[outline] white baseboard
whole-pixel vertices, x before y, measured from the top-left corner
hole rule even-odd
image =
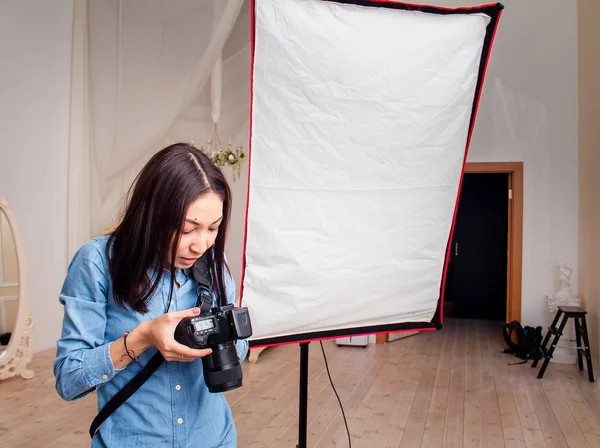
[[[358,346],[365,347],[369,345],[369,336],[351,336],[353,337],[337,338],[335,341],[337,345]]]

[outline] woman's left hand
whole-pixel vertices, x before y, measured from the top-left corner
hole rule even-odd
[[[145,334],[146,341],[151,345],[155,345],[167,361],[172,361],[189,362],[208,355],[212,353],[212,349],[193,349],[177,342],[174,338],[175,329],[181,320],[186,318],[199,316],[200,312],[199,308],[192,308],[187,310],[170,312],[160,316],[146,323]]]

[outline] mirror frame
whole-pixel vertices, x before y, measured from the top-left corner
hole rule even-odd
[[[34,377],[34,371],[27,368],[27,364],[32,361],[33,355],[32,347],[33,343],[33,321],[30,307],[28,303],[27,288],[27,268],[24,249],[22,244],[20,232],[15,215],[5,198],[0,197],[0,213],[5,213],[15,244],[18,269],[18,302],[17,319],[8,344],[4,352],[0,353],[0,380],[6,379],[19,375],[26,380]]]

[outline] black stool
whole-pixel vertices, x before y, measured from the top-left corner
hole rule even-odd
[[[539,349],[544,360],[537,377],[538,379],[542,378],[548,365],[569,318],[574,318],[577,347],[572,347],[577,349],[578,366],[579,370],[583,370],[583,355],[586,358],[589,381],[594,383],[594,378],[590,348],[589,339],[587,330],[586,317],[587,312],[581,308],[576,306],[558,306],[558,310],[552,323]],[[536,367],[540,358],[536,358],[531,367]],[[547,348],[551,335],[554,335],[550,348]]]

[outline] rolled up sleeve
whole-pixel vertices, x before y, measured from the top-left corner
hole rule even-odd
[[[109,291],[109,284],[107,267],[101,250],[93,239],[82,247],[73,257],[59,296],[59,302],[64,306],[64,313],[61,337],[57,343],[57,352],[54,364],[54,373],[56,381],[56,390],[62,398],[69,401],[81,398],[113,378],[117,372],[110,357],[110,343],[104,343],[106,324],[106,308]]]

